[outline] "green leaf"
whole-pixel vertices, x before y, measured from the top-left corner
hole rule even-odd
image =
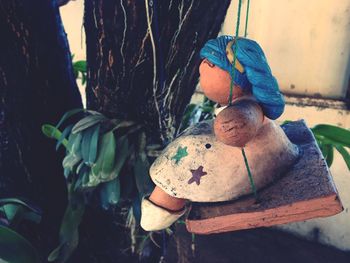
[[[338,151],[342,156],[349,170],[350,170],[350,156],[348,152],[345,148],[340,145],[336,145],[338,146],[335,146]]]
[[[53,262],[57,260],[59,258],[61,251],[64,246],[64,244],[61,244],[49,254],[48,259],[49,262]]]
[[[282,124],[282,125],[287,124],[293,122],[290,120],[284,120]]]
[[[211,106],[202,106],[201,108],[204,113],[210,113],[214,111],[214,108]]]
[[[66,127],[63,131],[56,145],[56,151],[58,150],[61,144],[63,144],[63,142],[65,139],[67,143],[66,143],[65,147],[67,147],[68,142],[66,138],[71,131],[73,126],[74,125],[70,125]]]
[[[72,193],[63,218],[62,223],[60,230],[60,240],[64,242],[69,241],[73,232],[77,229],[80,223],[85,210],[85,204],[83,194],[77,192],[73,192],[75,193]]]
[[[185,112],[183,116],[181,124],[181,128],[184,129],[188,127],[189,126],[191,117],[193,113],[197,106],[196,104],[189,104],[186,108]]]
[[[70,199],[64,215],[60,229],[60,245],[49,255],[48,259],[50,262],[54,261],[65,262],[76,248],[78,244],[79,239],[78,228],[81,222],[82,218],[84,214],[85,208],[84,198],[82,194],[78,192],[74,192],[70,194]]]
[[[76,173],[77,174],[79,174],[82,169],[86,169],[86,163],[85,165],[84,161],[80,161],[82,162],[77,166]]]
[[[82,112],[85,110],[83,109],[73,109],[69,111],[64,114],[61,119],[56,126],[56,128],[59,128],[63,123],[63,122],[72,116],[80,112]]]
[[[330,168],[333,162],[334,156],[334,149],[332,145],[326,144],[325,147],[325,149],[327,152],[326,156],[325,156],[328,167],[329,166]]]
[[[320,148],[321,151],[323,156],[324,156],[325,160],[328,154],[328,149],[324,146],[328,144],[325,144],[321,141],[323,140],[320,140],[316,138],[317,143]]]
[[[98,125],[96,129],[94,131],[91,138],[89,152],[88,162],[91,166],[96,161],[98,146],[98,141],[100,133],[100,125]]]
[[[113,131],[120,128],[125,128],[135,125],[135,122],[131,121],[122,121],[114,119],[114,120],[111,121],[114,123],[114,126],[112,130]]]
[[[41,220],[41,212],[39,215],[37,212],[27,211],[22,215],[23,219],[39,224]]]
[[[312,128],[312,130],[315,135],[319,135],[323,136],[332,141],[340,144],[347,147],[350,147],[350,131],[336,126],[324,124],[320,124]]]
[[[101,206],[105,209],[107,210],[110,206],[111,205],[115,205],[119,202],[120,196],[120,183],[119,178],[112,179],[114,180],[102,184],[101,188],[100,193]]]
[[[87,129],[86,129],[81,132],[83,137],[81,143],[81,156],[82,156],[85,163],[88,164],[89,162],[89,158],[91,139],[92,135],[94,132],[94,127],[92,127]]]
[[[82,72],[86,72],[87,70],[87,65],[86,61],[82,60],[78,61],[77,61],[73,63],[73,68],[78,71]]]
[[[35,210],[28,206],[17,203],[7,203],[3,205],[2,204],[1,209],[6,216],[7,220],[9,221],[10,225],[12,228],[16,228],[24,219],[37,223],[41,222],[41,212],[37,210]]]
[[[0,225],[0,262],[19,263],[38,263],[39,261],[37,254],[35,250],[31,244],[24,238],[20,235],[14,231],[6,227]]]
[[[85,85],[87,78],[86,73],[82,73],[82,80],[81,84],[84,85]]]
[[[71,133],[68,139],[67,149],[68,149],[70,153],[81,157],[81,149],[82,133],[79,133],[75,134]]]
[[[11,204],[9,203],[21,205],[28,209],[29,210],[40,214],[41,213],[40,209],[39,209],[33,205],[20,199],[16,198],[4,198],[0,199],[0,206],[6,204]]]
[[[122,136],[117,140],[116,145],[117,156],[115,166],[112,174],[116,177],[118,176],[125,162],[130,154],[131,150],[129,147],[129,143],[127,138],[126,136]]]
[[[108,180],[113,169],[115,164],[115,157],[116,143],[114,133],[111,131],[102,136],[102,139],[100,144],[99,151],[96,163],[92,168],[93,175],[97,177],[100,181]]]
[[[95,114],[97,115],[90,115],[85,117],[75,124],[72,130],[73,135],[74,134],[84,130],[97,124],[107,119],[106,118],[106,117],[100,114]]]
[[[134,174],[137,188],[139,193],[140,193],[140,197],[142,197],[152,192],[154,185],[151,180],[149,174],[149,170],[150,166],[149,162],[145,153],[143,153],[136,156],[134,167]]]
[[[98,169],[94,166],[92,169],[92,171],[89,176],[89,181],[87,184],[83,184],[83,187],[92,187],[96,186],[101,183],[104,182],[110,181],[118,177],[123,166],[128,157],[133,150],[133,147],[129,148],[129,144],[126,136],[122,136],[117,140],[116,145],[116,155],[115,164],[112,171],[108,173],[103,173],[102,171],[98,172]],[[97,161],[96,165],[99,162]]]
[[[79,173],[77,170],[78,178],[74,185],[74,191],[76,191],[85,187],[89,181],[89,174],[90,170],[84,163],[84,165],[79,171]]]
[[[46,137],[53,139],[60,140],[62,133],[55,127],[49,124],[44,124],[42,127],[42,131]],[[62,145],[67,148],[67,146],[68,142],[67,139],[62,139]]]
[[[75,166],[81,161],[81,157],[73,154],[71,153],[69,153],[63,160],[62,165],[64,169],[69,169],[67,170],[73,171]]]
[[[16,217],[16,214],[23,212],[21,211],[23,207],[20,207],[22,206],[15,204],[13,204],[9,203],[11,204],[6,204],[2,206],[2,210],[6,216],[7,220],[12,224]]]

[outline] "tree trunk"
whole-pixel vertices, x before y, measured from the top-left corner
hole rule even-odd
[[[208,39],[216,37],[223,21],[230,1],[181,1],[177,0],[173,1],[129,1],[85,0],[85,19],[84,23],[86,34],[88,70],[87,95],[87,107],[99,111],[112,118],[118,118],[135,121],[143,125],[147,136],[148,143],[158,144],[162,147],[174,138],[180,123],[183,112],[193,93],[199,76],[198,67],[200,62],[199,53],[200,49]],[[106,247],[118,247],[121,229],[111,228],[108,224],[108,220],[103,223],[91,219],[91,223],[100,226],[97,228],[92,226],[88,229],[108,229],[106,235],[95,235],[95,242],[101,244],[108,235],[109,242]],[[118,250],[101,252],[95,262],[114,262],[113,258],[117,258]],[[152,33],[148,30],[147,9],[152,25]],[[122,223],[122,218],[114,213],[114,219]],[[121,233],[124,237],[129,235],[125,230]],[[152,49],[152,40],[154,45]]]
[[[66,189],[61,166],[62,154],[58,156],[54,149],[54,143],[46,138],[41,131],[41,126],[45,123],[55,123],[64,112],[70,109],[82,106],[80,97],[73,74],[70,54],[68,44],[55,1],[39,0],[32,1],[22,0],[16,0],[10,1],[0,0],[0,30],[1,34],[0,51],[0,198],[9,197],[19,197],[27,199],[43,209],[43,220],[39,226],[27,226],[23,234],[29,238],[41,253],[42,259],[46,259],[48,254],[57,244],[58,231],[60,222],[66,203]]]
[[[174,138],[180,123],[184,109],[189,102],[197,83],[199,74],[198,69],[200,61],[199,54],[200,49],[208,39],[216,37],[220,29],[230,2],[229,0],[219,1],[171,0],[147,1],[119,1],[87,0],[85,6],[85,24],[87,43],[88,76],[87,97],[87,104],[89,108],[101,111],[111,117],[132,120],[144,124],[148,136],[151,141],[165,144]],[[148,30],[147,19],[147,10],[152,24],[152,32]],[[152,48],[152,38],[154,43],[154,48]]]

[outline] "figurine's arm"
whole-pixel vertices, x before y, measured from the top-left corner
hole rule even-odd
[[[260,128],[262,127],[264,119],[264,115],[261,108],[257,102],[252,99],[242,97],[231,105],[226,108],[219,113],[214,122],[214,132],[218,140],[228,145],[239,147],[243,147],[253,138],[254,138]]]
[[[152,193],[148,198],[146,197],[142,200],[141,209],[142,215],[140,224],[143,229],[147,231],[155,231],[165,229],[171,225],[182,216],[185,212],[185,199],[176,198],[169,195],[160,188],[156,186]]]

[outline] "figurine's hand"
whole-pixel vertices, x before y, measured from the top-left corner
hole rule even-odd
[[[262,110],[258,104],[254,100],[248,99],[243,99],[238,101],[237,101],[232,105],[226,108],[220,112],[214,122],[214,132],[218,140],[228,145],[239,147],[243,147],[253,138],[254,138],[258,131],[261,127],[263,123],[264,117]]]

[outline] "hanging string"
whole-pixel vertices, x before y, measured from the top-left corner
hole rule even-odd
[[[159,69],[159,81],[161,89],[161,94],[163,94],[165,87],[166,76],[163,56],[163,51],[161,43],[161,37],[160,39],[161,33],[159,27],[158,10],[160,7],[157,0],[153,0],[153,13],[154,19],[153,17],[154,25],[154,38],[157,44],[156,47],[157,47],[157,51],[159,55],[158,57]],[[162,108],[161,111],[162,113]]]
[[[256,199],[257,202],[259,198],[257,192],[255,185],[250,169],[247,158],[245,152],[244,148],[240,149],[242,150],[242,154],[244,159],[245,165],[247,170],[250,183],[252,191],[253,191],[255,199]]]
[[[145,4],[147,21],[148,28],[150,36],[151,43],[153,52],[153,85],[154,89],[156,85],[156,79],[157,65],[156,48],[151,25],[152,23],[149,13],[149,4],[148,0],[145,0]],[[153,1],[152,4],[153,6]]]
[[[229,102],[228,100],[229,106],[232,105],[232,100],[234,84],[235,67],[236,63],[236,56],[238,41],[240,22],[241,10],[242,4],[242,0],[239,0],[238,4],[238,8],[236,26],[236,30],[234,42],[235,41],[233,56],[232,74],[231,78],[232,77],[230,85]]]
[[[242,4],[242,0],[239,0],[238,5],[237,17],[236,28],[236,33],[234,41],[234,47],[233,58],[232,73],[230,87],[229,101],[228,102],[229,106],[233,105],[232,104],[232,100],[234,84],[234,78],[236,67],[235,68],[236,62],[236,55],[237,51],[238,41],[240,22],[241,10]],[[246,155],[244,147],[241,149],[244,161],[247,171],[252,191],[254,194],[256,201],[258,201],[258,196],[253,178]],[[247,34],[248,20],[249,14],[249,10],[250,0],[248,0],[247,3],[246,18],[244,35],[246,38]]]
[[[245,28],[244,37],[246,38],[248,33],[247,31],[248,27],[249,11],[250,4],[250,0],[247,0],[247,4],[246,15]]]

